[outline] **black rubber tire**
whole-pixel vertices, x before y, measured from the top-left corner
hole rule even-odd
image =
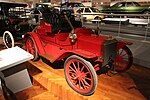
[[[145,11],[144,14],[150,14],[150,11]]]
[[[38,61],[40,58],[37,48],[35,42],[31,36],[28,36],[25,43],[27,53],[28,52],[30,53],[35,57],[31,60],[34,61]],[[33,46],[32,50],[33,48],[33,50],[32,52],[30,48],[32,48],[28,46]]]
[[[95,20],[103,20],[98,16],[93,19]],[[101,23],[101,21],[97,22],[92,21],[94,22],[91,23]]]
[[[70,87],[77,92],[82,95],[89,96],[87,95],[92,95],[97,87],[98,82],[97,75],[94,68],[93,67],[91,63],[80,57],[76,55],[71,55],[73,56],[68,57],[65,62],[64,65],[64,72],[66,80]],[[73,63],[78,66],[80,67],[78,67],[81,73],[84,74],[88,72],[89,74],[90,75],[85,75],[85,76],[82,81],[84,80],[84,83],[80,81],[82,80],[78,79],[80,76],[79,77],[75,76],[76,77],[73,77],[77,79],[72,79],[72,75],[70,75],[71,73],[69,75],[70,69],[68,73],[68,71],[69,67],[68,66],[69,63],[69,66],[73,66]],[[89,85],[91,86],[86,86],[89,88],[85,88],[84,86],[87,81],[88,83],[88,85],[91,84]],[[91,78],[90,82],[86,80],[87,76],[90,80]],[[75,81],[78,82],[74,84]],[[81,64],[82,66],[82,67],[80,66]],[[75,65],[74,68],[76,68]],[[77,61],[75,62],[72,61]],[[79,61],[80,63],[77,62]],[[81,70],[83,69],[84,71]],[[72,68],[74,67],[70,67]],[[75,74],[77,74],[76,72]]]
[[[143,15],[144,14],[146,14],[146,15],[150,14],[150,11],[144,11]],[[143,16],[143,18],[147,19],[148,17],[149,16],[145,17],[147,16]]]
[[[127,54],[128,58],[128,60],[127,58],[128,62],[127,65],[119,69],[120,68],[115,67],[115,70],[118,72],[124,72],[130,68],[132,66],[133,62],[133,56],[131,51],[127,46],[123,46],[125,47],[118,49],[121,50],[121,49]],[[123,55],[125,55],[124,53]]]

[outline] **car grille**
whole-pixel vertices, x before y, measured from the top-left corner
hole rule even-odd
[[[107,39],[109,40],[105,40],[103,43],[104,50],[103,48],[104,52],[103,58],[104,58],[102,66],[103,66],[107,65],[110,60],[115,60],[117,52],[116,50],[117,46],[117,40],[115,39]]]

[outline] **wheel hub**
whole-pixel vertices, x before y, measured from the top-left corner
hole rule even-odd
[[[117,62],[119,62],[123,60],[122,57],[123,56],[118,56],[117,58]]]
[[[85,72],[77,71],[76,75],[76,79],[81,80],[85,77],[86,77],[86,74],[84,73]]]

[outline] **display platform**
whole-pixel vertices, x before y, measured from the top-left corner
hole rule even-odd
[[[129,24],[142,25],[148,25],[148,19],[140,18],[106,18],[102,20],[102,22],[109,23],[117,23],[121,22],[122,23],[128,24],[131,23]]]
[[[24,50],[19,47],[16,46],[16,47],[5,49],[0,51],[0,76],[4,81],[5,79],[5,82],[8,88],[14,93],[21,91],[27,88],[32,86],[32,84],[26,67],[25,62],[33,58],[33,55],[30,54]]]
[[[64,73],[64,69],[62,68],[58,69],[54,69],[54,66],[52,66],[48,65],[41,60],[35,62],[30,61],[26,63],[30,74],[33,79],[33,83],[35,83],[32,88],[29,88],[23,91],[16,94],[17,98],[20,100],[24,96],[25,99],[26,97],[26,100],[30,99],[38,100],[43,100],[43,98],[46,100],[50,100],[48,99],[55,100],[132,100],[130,99],[139,100],[146,100],[146,95],[141,91],[147,91],[149,86],[149,84],[145,84],[145,83],[149,83],[148,80],[146,81],[147,80],[144,81],[136,80],[140,77],[142,78],[140,79],[149,79],[148,75],[146,73],[146,78],[144,74],[141,75],[140,73],[144,72],[148,73],[149,70],[145,70],[137,68],[134,66],[127,72],[129,73],[123,73],[112,75],[111,73],[111,77],[107,75],[103,74],[98,76],[98,86],[94,94],[89,96],[83,96],[77,93],[71,88],[68,85],[65,79]],[[137,83],[137,81],[139,82],[140,81],[142,83]],[[135,78],[133,78],[129,75],[131,75]],[[139,88],[140,90],[140,91],[138,90]],[[42,85],[42,89],[41,87]]]
[[[0,51],[0,71],[3,70],[4,70],[13,66],[20,64],[29,60],[33,58],[33,55],[30,54],[24,50],[19,47],[16,46],[16,47],[5,49]]]

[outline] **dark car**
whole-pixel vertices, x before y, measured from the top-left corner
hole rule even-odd
[[[149,14],[150,12],[150,6],[144,5],[146,6],[142,6],[137,2],[118,2],[113,5],[111,6],[104,6],[99,9],[101,12],[107,13],[122,14]]]
[[[64,2],[66,3],[62,3],[61,6],[61,10],[72,10],[73,11],[80,7],[84,7],[84,5],[80,2]]]
[[[8,47],[9,45],[9,41],[10,43],[12,42],[9,38],[10,36],[8,35],[12,34],[12,37],[16,40],[21,39],[22,35],[26,32],[29,31],[29,24],[27,23],[28,17],[26,16],[26,12],[24,8],[28,5],[26,3],[8,2],[0,2],[0,36],[3,36],[4,40],[4,42]]]

